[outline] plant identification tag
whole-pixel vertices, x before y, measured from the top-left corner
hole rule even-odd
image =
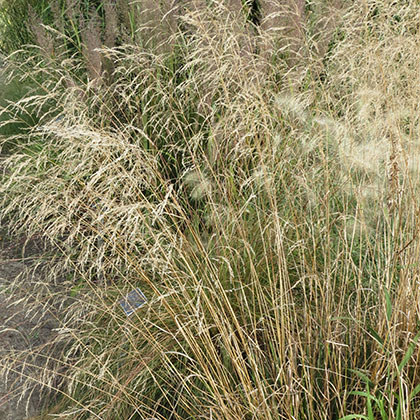
[[[126,297],[119,302],[126,315],[128,316],[132,315],[135,311],[147,303],[147,299],[138,287],[126,295]]]

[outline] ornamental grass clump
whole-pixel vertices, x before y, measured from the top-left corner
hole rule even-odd
[[[63,61],[31,53],[26,62],[32,69],[21,76],[37,79],[47,94],[24,98],[16,106],[58,105],[27,133],[24,143],[3,161],[1,216],[15,233],[42,234],[49,242],[51,255],[38,266],[46,276],[30,278],[29,309],[53,312],[59,325],[52,344],[61,351],[40,354],[50,361],[24,383],[42,383],[62,394],[61,402],[52,411],[60,419],[317,419],[381,415],[414,419],[419,415],[417,391],[419,376],[418,319],[419,315],[417,174],[407,157],[416,140],[416,91],[408,76],[418,65],[415,57],[397,72],[381,48],[396,30],[409,41],[398,44],[408,60],[418,44],[414,23],[419,6],[370,2],[347,7],[319,2],[297,8],[263,7],[252,23],[249,12],[234,2],[182,3],[183,17],[172,8],[170,37],[149,39],[146,32],[154,13],[131,18],[139,28],[129,42],[95,49],[95,60],[88,55],[89,43],[81,38],[86,52]],[[138,287],[148,301],[128,317],[120,304],[127,294]],[[24,351],[2,359],[3,370],[28,356]],[[296,30],[284,35],[275,22],[292,22]],[[18,278],[7,290],[16,293],[23,285]],[[86,66],[98,62],[95,75]],[[401,115],[394,114],[401,102]]]

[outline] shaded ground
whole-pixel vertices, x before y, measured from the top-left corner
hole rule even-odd
[[[45,402],[36,383],[25,381],[25,377],[31,375],[40,370],[36,367],[45,363],[45,358],[41,355],[48,350],[48,343],[53,336],[55,324],[53,319],[30,313],[21,299],[28,292],[29,284],[24,275],[32,266],[38,255],[42,252],[36,240],[29,241],[26,245],[24,241],[13,241],[0,231],[0,420],[22,420],[38,414]],[[7,289],[17,278],[22,285],[21,291],[11,291]],[[4,368],[12,369],[5,375]],[[27,281],[28,288],[24,288]],[[37,352],[41,356],[36,356]]]

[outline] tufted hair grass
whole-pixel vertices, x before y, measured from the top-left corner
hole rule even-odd
[[[417,135],[418,5],[410,1],[392,4],[378,0],[345,6],[335,2],[314,2],[296,11],[273,2],[261,11],[263,25],[252,26],[235,2],[190,2],[180,19],[166,49],[160,43],[135,42],[94,51],[112,63],[113,77],[95,84],[83,76],[87,58],[74,56],[61,61],[30,53],[19,77],[38,80],[46,93],[22,99],[15,106],[40,110],[40,120],[14,153],[2,160],[1,217],[13,232],[44,236],[50,242],[49,254],[35,266],[38,274],[18,279],[5,290],[10,298],[31,289],[25,300],[28,314],[51,314],[59,325],[49,346],[3,357],[2,368],[6,373],[34,355],[46,362],[33,366],[35,374],[25,379],[26,388],[38,383],[63,395],[60,403],[50,410],[60,419],[336,419],[353,415],[382,415],[412,419],[418,417],[419,350],[418,341],[419,296],[417,175]],[[149,301],[128,318],[117,302],[138,286]],[[291,12],[299,12],[299,34],[280,35]],[[138,34],[146,33],[149,22],[137,21]],[[47,103],[58,104],[51,113],[41,114]],[[371,408],[370,395],[383,403]],[[107,77],[97,70],[95,78]]]

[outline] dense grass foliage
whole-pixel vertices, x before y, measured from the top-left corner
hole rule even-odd
[[[418,21],[420,6],[415,2],[357,1],[350,5],[337,1],[290,2],[260,1],[257,9],[236,1],[144,2],[129,5],[125,2],[103,2],[85,11],[63,2],[62,26],[44,26],[44,37],[9,58],[8,72],[25,87],[35,83],[42,93],[25,93],[2,113],[8,119],[13,109],[37,115],[11,152],[2,157],[1,220],[16,234],[41,235],[51,244],[31,281],[28,304],[54,315],[61,326],[49,350],[40,352],[48,364],[25,383],[41,383],[63,396],[53,411],[61,419],[353,419],[415,419],[419,417],[419,321],[418,162],[419,44]],[[145,293],[149,302],[128,318],[117,302],[137,286]],[[5,372],[30,354],[23,352],[1,360]],[[22,282],[18,278],[3,294],[20,291]],[[53,33],[53,49],[41,44]]]

